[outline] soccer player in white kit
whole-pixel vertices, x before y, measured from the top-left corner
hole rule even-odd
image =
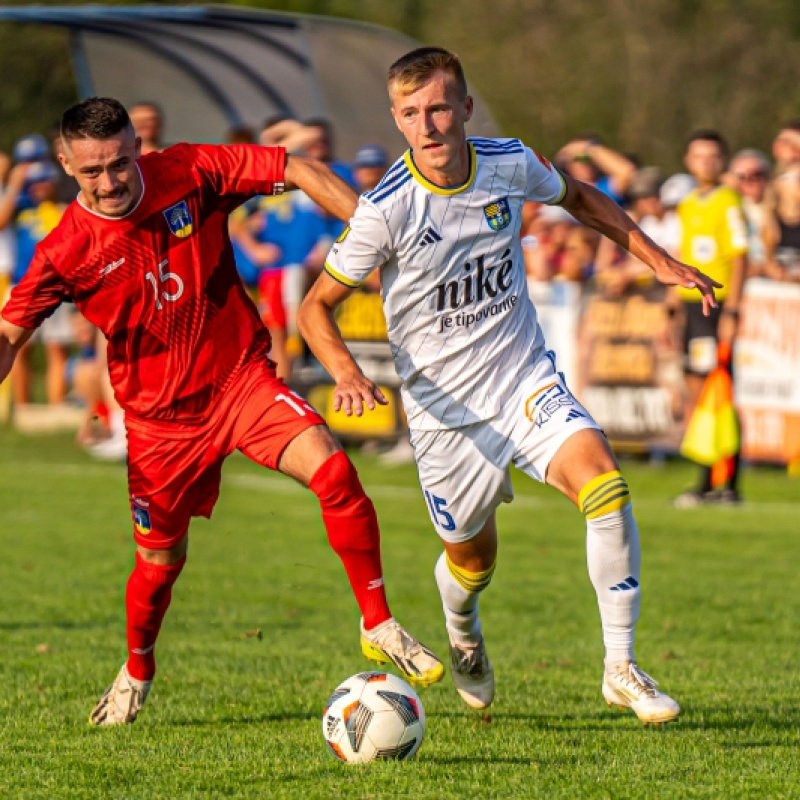
[[[363,195],[350,225],[331,249],[323,272],[306,297],[298,317],[302,335],[335,381],[334,410],[357,415],[387,401],[377,386],[363,374],[341,339],[333,310],[376,269],[380,271],[385,316],[423,493],[444,550],[435,567],[450,643],[451,674],[459,694],[472,708],[486,708],[494,699],[495,683],[478,616],[478,597],[491,581],[497,554],[495,509],[512,498],[509,464],[560,490],[579,507],[587,521],[587,558],[590,577],[597,594],[606,653],[602,692],[608,704],[631,708],[645,724],[669,722],[679,717],[680,709],[635,662],[633,643],[640,602],[640,546],[628,488],[603,434],[568,389],[543,338],[534,307],[528,298],[519,236],[522,204],[527,200],[562,205],[580,221],[609,237],[651,266],[660,281],[699,289],[706,309],[716,305],[712,279],[679,262],[649,240],[615,203],[593,188],[560,174],[548,161],[515,139],[466,138],[465,126],[473,107],[458,57],[441,48],[420,48],[397,60],[387,75],[392,115],[410,146],[375,189]]]

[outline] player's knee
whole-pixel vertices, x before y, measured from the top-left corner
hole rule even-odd
[[[176,544],[168,548],[162,549],[154,549],[145,547],[140,544],[137,545],[137,552],[144,562],[151,564],[162,566],[169,566],[177,563],[186,557],[188,549],[188,534],[183,536]]]
[[[309,483],[309,488],[318,498],[323,509],[328,509],[332,510],[344,508],[353,503],[366,498],[364,491],[352,462],[343,451],[338,451],[329,457],[319,468]]]
[[[619,471],[615,469],[602,473],[585,484],[578,493],[578,505],[581,511],[588,520],[595,519],[623,509],[630,504],[630,495],[627,483]]]

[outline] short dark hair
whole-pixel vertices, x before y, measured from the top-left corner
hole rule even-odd
[[[134,102],[130,107],[130,109],[147,108],[154,112],[161,119],[163,119],[163,113],[161,107],[156,102],[148,100]]]
[[[455,54],[443,48],[437,47],[420,47],[406,54],[392,64],[386,77],[390,93],[395,85],[402,94],[409,94],[415,91],[438,71],[443,71],[451,76],[455,80],[461,97],[465,99],[468,93],[466,81],[459,57]]]
[[[727,160],[729,156],[729,148],[728,143],[724,136],[714,129],[700,129],[695,131],[687,138],[684,152],[688,152],[690,145],[695,141],[706,141],[715,142],[718,146],[723,159]]]
[[[302,124],[306,127],[320,128],[327,136],[332,137],[333,129],[329,119],[322,117],[314,117],[303,120]]]
[[[800,116],[789,120],[782,125],[781,124],[780,130],[790,130],[800,132]]]
[[[296,118],[289,114],[283,113],[276,113],[266,118],[260,126],[260,130],[262,131],[284,121],[296,121]]]
[[[91,97],[72,106],[64,112],[61,120],[60,131],[62,139],[66,142],[76,139],[94,139],[103,140],[111,138],[128,127],[132,128],[131,120],[124,106],[114,98]]]

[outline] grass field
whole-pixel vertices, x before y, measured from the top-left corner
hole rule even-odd
[[[136,725],[100,731],[87,725],[88,712],[124,660],[122,596],[132,556],[124,466],[93,463],[65,437],[25,438],[0,429],[0,727],[0,798],[369,798],[798,797],[800,793],[800,632],[800,485],[777,470],[747,470],[743,487],[749,503],[740,509],[674,511],[668,499],[691,482],[692,469],[680,463],[657,468],[633,461],[623,463],[642,528],[644,607],[638,634],[638,660],[681,702],[685,713],[679,723],[660,730],[644,729],[633,715],[608,711],[599,693],[602,653],[595,599],[586,574],[581,516],[551,490],[517,479],[517,502],[500,510],[501,546],[498,572],[482,604],[485,629],[498,680],[498,696],[489,720],[463,706],[448,680],[421,693],[429,718],[427,738],[416,760],[347,768],[328,755],[319,729],[322,704],[339,681],[366,666],[358,650],[357,613],[338,560],[327,547],[314,496],[236,456],[228,461],[214,520],[194,523],[189,565],[181,578],[159,644],[159,676]],[[395,614],[425,642],[444,655],[446,642],[432,569],[439,550],[411,467],[387,468],[356,454],[354,458],[383,523],[385,575]]]

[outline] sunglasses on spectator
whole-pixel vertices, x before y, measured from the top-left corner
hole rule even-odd
[[[762,172],[754,172],[752,173],[734,173],[735,178],[740,181],[747,183],[752,182],[767,181],[767,175]]]

